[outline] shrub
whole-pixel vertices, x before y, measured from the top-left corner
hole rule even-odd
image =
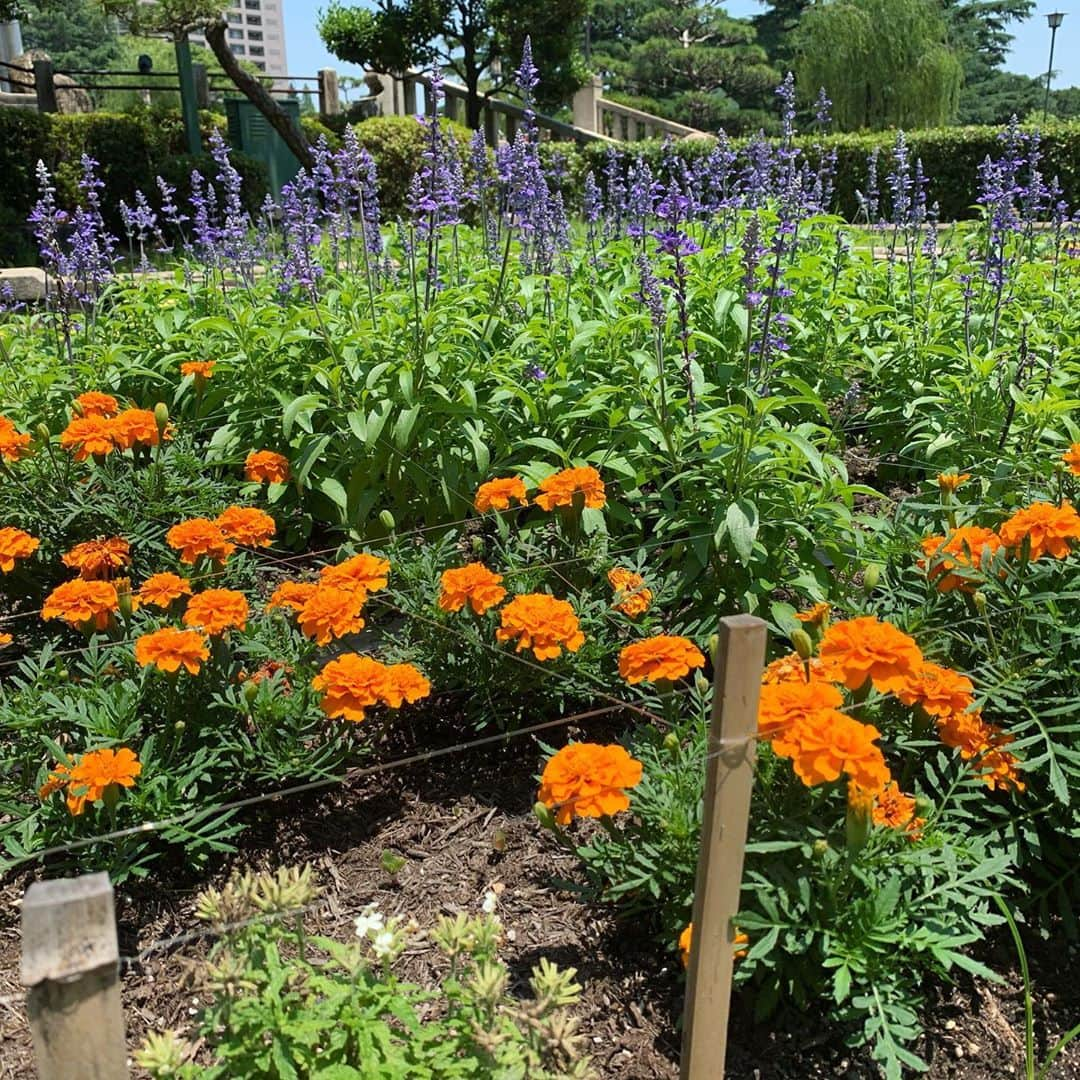
[[[420,163],[425,143],[424,127],[413,117],[374,117],[356,125],[355,129],[360,145],[371,153],[377,164],[380,206],[385,216],[391,218],[404,213],[409,184]],[[455,122],[445,120],[440,123],[445,132],[452,135],[462,149],[467,146],[472,134],[470,130]]]
[[[532,970],[527,997],[511,985],[511,972],[498,955],[503,926],[494,914],[443,916],[429,935],[441,956],[444,978],[435,993],[398,978],[393,969],[402,952],[419,944],[423,936],[399,917],[386,918],[371,904],[356,920],[356,937],[349,944],[305,933],[302,916],[318,894],[307,869],[234,876],[222,890],[207,889],[197,900],[198,916],[224,934],[199,976],[212,1000],[197,1020],[200,1034],[213,1048],[215,1064],[195,1061],[196,1048],[171,1031],[149,1037],[136,1059],[154,1077],[298,1077],[423,1076],[438,1080],[527,1076],[536,1080],[585,1080],[596,1075],[581,1050],[583,1040],[567,1010],[581,997],[573,969],[561,970],[543,958]]]

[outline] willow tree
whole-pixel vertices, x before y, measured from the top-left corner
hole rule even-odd
[[[964,75],[961,60],[949,44],[948,29],[940,0],[831,0],[812,6],[803,13],[795,38],[795,68],[799,85],[808,93],[823,86],[833,103],[833,118],[838,127],[849,130],[938,126],[955,120]]]

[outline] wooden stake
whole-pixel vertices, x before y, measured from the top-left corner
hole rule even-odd
[[[745,614],[721,618],[716,660],[701,843],[694,900],[692,941],[686,989],[681,1067],[681,1080],[722,1080],[724,1074],[734,955],[731,919],[738,910],[755,759],[758,703],[765,652],[767,627],[762,620]]]
[[[112,887],[105,872],[75,878],[33,883],[23,897],[21,979],[27,991],[27,1004],[39,1080],[127,1080],[127,1055],[118,974],[118,947]]]

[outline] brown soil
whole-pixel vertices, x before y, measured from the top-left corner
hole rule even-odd
[[[625,923],[552,883],[575,877],[575,860],[552,844],[531,815],[538,748],[517,741],[369,777],[316,796],[265,804],[254,812],[240,852],[212,875],[220,882],[233,866],[264,868],[311,862],[323,888],[322,902],[307,915],[312,931],[345,939],[352,931],[351,920],[369,902],[429,926],[440,913],[476,912],[486,890],[501,887],[499,910],[507,935],[506,958],[522,978],[542,955],[577,970],[586,990],[579,1010],[591,1054],[602,1080],[670,1080],[677,1077],[682,976],[670,954],[656,948],[647,927]],[[162,866],[150,884],[131,882],[117,889],[121,954],[130,959],[123,963],[123,991],[130,1046],[138,1046],[148,1029],[189,1029],[198,1003],[191,961],[206,955],[210,943],[204,936],[146,953],[152,944],[200,930],[191,908],[199,884]],[[1023,1002],[1009,944],[1003,939],[981,958],[994,969],[1009,973],[1004,987],[964,978],[954,987],[930,988],[927,1036],[919,1050],[931,1065],[931,1080],[989,1080],[1023,1075]],[[754,1026],[745,1001],[736,999],[730,1039],[730,1080],[810,1080],[817,1077],[868,1078],[877,1075],[869,1060],[844,1048],[842,1034],[825,1026],[819,1012]],[[18,903],[29,877],[5,884],[0,929],[0,1079],[33,1077],[29,1039],[18,979]],[[1029,945],[1037,990],[1036,1039],[1042,1050],[1080,1018],[1080,1004],[1069,976],[1080,952],[1034,941]],[[422,981],[431,976],[431,954],[421,949],[403,958],[406,977]],[[1058,1080],[1080,1079],[1080,1046],[1074,1046],[1051,1075]],[[406,860],[393,876],[380,866],[385,850]]]

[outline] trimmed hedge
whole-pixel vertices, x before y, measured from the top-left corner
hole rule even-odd
[[[208,158],[186,158],[180,114],[165,110],[142,110],[125,114],[43,115],[31,110],[0,108],[0,263],[35,261],[33,242],[25,222],[36,198],[35,162],[43,159],[56,179],[59,200],[70,207],[75,201],[80,157],[85,151],[100,162],[111,228],[122,234],[116,210],[119,199],[132,202],[136,188],[145,191],[154,203],[155,176],[160,173],[186,194],[191,166],[212,177],[214,170]],[[968,126],[916,131],[907,135],[912,161],[919,157],[929,181],[929,200],[939,202],[943,221],[971,217],[977,196],[978,166],[988,155],[1000,155],[1000,128]],[[414,117],[375,117],[354,125],[360,143],[374,155],[379,169],[380,200],[385,218],[403,214],[408,184],[422,159],[424,132]],[[879,178],[882,184],[889,169],[895,132],[804,137],[799,142],[813,159],[821,147],[837,151],[836,195],[838,212],[853,218],[859,210],[855,191],[865,189],[867,158],[875,146],[880,150]],[[1080,205],[1080,121],[1051,120],[1042,132],[1043,173],[1047,180],[1057,175],[1067,202]],[[608,144],[545,143],[544,156],[560,155],[566,162],[565,192],[571,205],[577,205],[587,171],[602,172]],[[233,160],[244,178],[246,204],[255,209],[266,194],[265,170],[258,162],[237,153]],[[628,144],[626,151],[659,169],[665,148],[659,141]],[[695,161],[708,155],[715,144],[711,138],[676,142],[674,153]],[[307,116],[303,121],[310,139],[324,134],[332,147],[338,143],[338,132]],[[224,128],[224,117],[205,112],[201,118],[205,138],[214,127]],[[459,124],[443,121],[463,149],[472,134]]]
[[[1001,156],[1000,126],[968,126],[922,130],[905,133],[912,163],[921,158],[925,175],[929,178],[928,200],[939,202],[942,220],[971,218],[978,195],[978,168],[987,156]],[[836,194],[838,212],[852,220],[858,212],[857,191],[866,189],[868,156],[876,146],[879,150],[879,184],[883,186],[891,165],[891,151],[896,139],[896,132],[835,134],[822,137],[800,137],[797,142],[813,161],[818,157],[817,147],[837,151]],[[1047,182],[1056,175],[1061,183],[1064,198],[1073,206],[1080,204],[1080,121],[1051,121],[1041,128],[1043,160],[1041,170]],[[576,188],[590,169],[600,178],[607,147],[595,142],[580,148],[557,146],[567,156]],[[713,139],[694,139],[675,143],[675,153],[687,160],[697,160],[708,155],[716,144]],[[636,156],[647,159],[654,169],[659,169],[664,151],[661,141],[634,143],[627,149]],[[736,150],[745,147],[747,139],[732,140]]]
[[[413,116],[392,117],[382,116],[368,119],[356,124],[354,128],[360,145],[372,155],[377,166],[380,209],[384,218],[393,218],[405,212],[408,187],[421,162],[426,143],[425,127]],[[464,155],[472,135],[471,130],[453,121],[443,120],[440,125],[443,131],[453,136]]]
[[[26,220],[38,196],[35,172],[37,162],[42,159],[53,176],[60,206],[75,206],[81,158],[85,152],[98,161],[106,192],[102,207],[111,230],[124,237],[117,206],[121,198],[132,206],[136,189],[144,191],[153,206],[158,204],[155,179],[159,173],[186,194],[192,166],[212,177],[217,169],[208,154],[187,158],[181,118],[177,111],[141,110],[129,113],[43,114],[27,109],[0,108],[0,264],[36,263],[36,248]],[[231,159],[243,178],[245,203],[254,210],[260,205],[268,189],[265,166],[248,156],[234,153]],[[204,143],[214,128],[225,130],[225,118],[211,113],[200,114]]]

